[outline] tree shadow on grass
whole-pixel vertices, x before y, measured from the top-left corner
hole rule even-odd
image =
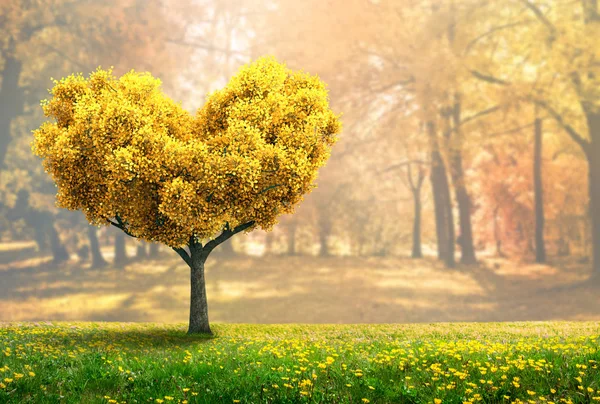
[[[188,335],[184,326],[170,326],[166,328],[160,325],[150,323],[146,324],[142,323],[129,324],[125,323],[114,324],[108,323],[95,323],[81,327],[76,324],[57,327],[45,324],[38,326],[47,332],[36,334],[36,340],[41,343],[64,348],[86,346],[93,346],[98,343],[108,343],[113,346],[118,346],[136,350],[145,350],[149,348],[169,348],[176,346],[184,349],[189,346],[207,343],[221,336],[220,332],[216,332],[212,335]]]

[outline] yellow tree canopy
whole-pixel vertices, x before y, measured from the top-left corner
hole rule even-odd
[[[193,235],[198,240],[212,238],[222,230],[253,222],[248,231],[257,226],[268,231],[275,223],[279,214],[293,212],[295,206],[311,189],[318,170],[326,161],[341,129],[339,118],[330,109],[326,85],[317,76],[291,71],[271,57],[263,57],[241,69],[224,88],[209,95],[206,104],[193,116],[162,93],[159,80],[146,73],[130,72],[119,78],[114,77],[111,70],[98,69],[88,77],[73,75],[54,82],[51,99],[42,101],[45,116],[56,118],[56,122],[46,122],[34,131],[33,152],[42,158],[45,170],[50,173],[57,185],[57,206],[84,212],[89,222],[95,225],[107,225],[114,217],[130,235],[149,241],[158,241],[175,248],[183,247]]]

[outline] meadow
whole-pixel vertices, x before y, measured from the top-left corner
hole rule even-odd
[[[213,324],[214,337],[187,336],[183,324],[75,322],[20,322],[0,325],[0,402],[5,403],[316,403],[586,403],[600,401],[600,351],[600,324],[596,322],[549,322],[323,325],[259,325]]]

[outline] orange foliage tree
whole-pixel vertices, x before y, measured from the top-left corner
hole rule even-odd
[[[245,66],[230,81],[224,89],[212,93],[194,117],[162,93],[159,80],[146,73],[130,72],[117,79],[111,72],[99,69],[86,79],[81,75],[72,75],[54,83],[51,100],[42,102],[45,114],[57,122],[47,122],[34,132],[33,152],[43,158],[44,166],[58,185],[57,206],[73,210],[82,210],[93,225],[113,225],[132,237],[163,243],[173,248],[191,268],[191,300],[189,333],[210,333],[205,286],[204,263],[213,249],[237,233],[257,228],[271,229],[280,213],[293,213],[294,207],[311,189],[319,167],[325,164],[341,126],[338,117],[330,110],[326,85],[316,76],[290,70],[272,58],[267,57]]]

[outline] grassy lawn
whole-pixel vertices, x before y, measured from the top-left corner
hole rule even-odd
[[[306,402],[325,403],[588,403],[600,401],[600,351],[600,322],[458,323],[375,325],[253,325],[213,324],[214,339],[186,336],[184,325],[113,323],[43,323],[5,323],[0,328],[0,403],[46,402],[75,403],[301,403]]]

